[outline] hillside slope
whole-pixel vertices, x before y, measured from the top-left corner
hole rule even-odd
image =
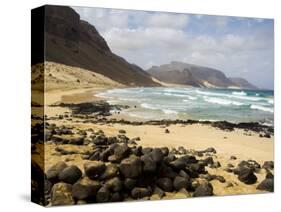
[[[45,13],[46,17],[45,22],[45,60],[53,62],[86,69],[103,75],[113,80],[128,86],[156,86],[159,84],[152,80],[150,75],[139,67],[133,64],[128,63],[126,60],[113,53],[102,36],[98,32],[95,27],[80,19],[79,14],[75,12],[72,8],[63,6],[53,6],[47,5],[45,8]]]
[[[46,62],[43,64],[37,64],[32,66],[32,90],[38,90],[42,87],[41,85],[45,80],[45,91],[58,90],[65,90],[81,88],[121,88],[126,86],[114,81],[109,78],[97,73],[84,69],[65,65],[52,62]]]

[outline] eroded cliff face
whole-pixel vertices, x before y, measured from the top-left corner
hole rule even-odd
[[[160,85],[153,81],[150,75],[137,66],[129,63],[124,59],[113,53],[110,49],[105,40],[99,33],[94,26],[85,21],[81,20],[79,14],[75,12],[72,8],[63,6],[54,6],[46,5],[45,10],[45,60],[90,70],[108,77],[113,80],[128,86],[155,86]]]

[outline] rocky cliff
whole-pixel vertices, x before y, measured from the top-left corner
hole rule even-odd
[[[131,64],[111,51],[104,38],[98,32],[95,27],[85,21],[81,20],[79,14],[75,12],[72,8],[63,6],[54,6],[46,5],[45,10],[45,60],[71,66],[73,66],[89,70],[103,75],[113,80],[128,86],[157,86],[158,84],[152,80],[150,75],[139,67],[133,64]]]

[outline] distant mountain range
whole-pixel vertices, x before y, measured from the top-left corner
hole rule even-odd
[[[246,80],[242,78],[229,78],[221,71],[212,68],[179,62],[174,61],[169,64],[165,64],[158,66],[153,66],[146,71],[157,79],[164,82],[176,84],[186,85],[196,87],[214,87],[235,88],[256,89],[257,87],[253,85]]]
[[[81,20],[79,14],[69,7],[63,6],[57,6],[47,5],[45,11],[46,20],[45,18],[45,60],[62,64],[86,69],[103,75],[119,83],[129,86],[160,86],[157,82],[153,81],[152,77],[146,72],[136,65],[131,64],[121,57],[113,53],[110,49],[105,40],[98,32],[94,26],[85,21]]]

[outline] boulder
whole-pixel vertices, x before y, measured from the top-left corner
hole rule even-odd
[[[207,173],[206,172],[205,168],[204,163],[202,163],[198,162],[198,163],[191,164],[188,166],[188,170],[189,169],[191,173],[203,174]]]
[[[272,161],[265,161],[263,165],[262,166],[263,169],[269,170],[273,170],[274,168],[274,162]]]
[[[201,184],[196,188],[194,193],[193,194],[194,197],[208,196],[212,196],[213,194],[213,189],[212,184],[209,183],[209,182],[205,182]]]
[[[104,179],[108,179],[118,176],[119,171],[119,167],[118,169],[117,165],[113,164],[108,164],[106,167],[105,171],[99,176],[99,179],[104,180]]]
[[[142,147],[140,146],[135,147],[131,148],[131,153],[135,155],[136,156],[141,156],[142,154]]]
[[[274,176],[271,172],[267,172],[266,175],[266,179],[273,179],[274,177]]]
[[[100,160],[105,161],[105,162],[108,161],[108,157],[112,154],[112,150],[109,148],[106,149],[100,153]]]
[[[175,160],[176,160],[176,158],[174,154],[170,153],[164,158],[165,163],[169,164],[170,163]]]
[[[126,132],[126,131],[122,129],[118,131],[120,132],[118,133],[125,134]]]
[[[177,176],[174,178],[173,185],[173,186],[177,191],[184,188],[185,189],[188,187],[190,187],[190,181],[187,179],[183,177]]]
[[[123,145],[118,145],[114,150],[114,154],[118,159],[122,159],[128,156],[129,156],[130,152],[130,148],[126,145],[128,144],[121,144]]]
[[[177,170],[180,170],[185,168],[186,166],[186,162],[184,160],[180,159],[177,159],[169,163],[170,166]]]
[[[189,180],[190,178],[188,174],[183,170],[180,170],[178,174],[180,176],[185,178]]]
[[[58,179],[66,183],[72,184],[74,183],[81,178],[82,174],[81,170],[76,166],[74,165],[67,167],[60,172],[58,177],[60,178]]]
[[[95,137],[92,142],[94,143],[92,144],[99,145],[106,145],[107,143],[107,137],[106,137],[103,135],[99,135]]]
[[[141,158],[141,159],[143,163],[143,172],[146,174],[151,174],[156,172],[157,166],[156,162],[151,158],[149,154],[145,154],[147,155],[143,155]]]
[[[100,158],[100,152],[94,152],[89,158],[89,160],[93,161],[100,160],[101,156]]]
[[[101,186],[99,182],[98,181],[94,181],[88,178],[89,177],[84,177],[73,185],[72,190],[72,195],[74,199],[81,200],[85,200],[90,199],[94,197]]]
[[[258,190],[262,190],[270,192],[273,192],[274,190],[274,179],[272,178],[267,178],[263,180],[257,187]]]
[[[109,201],[110,197],[110,193],[109,189],[105,186],[101,187],[98,191],[96,195],[96,200],[98,203],[107,202]]]
[[[237,169],[233,172],[235,173],[238,172],[244,168],[248,168],[255,172],[259,172],[260,168],[261,168],[260,164],[253,160],[243,161],[245,160],[241,161],[238,165]]]
[[[140,187],[135,187],[131,192],[132,197],[135,199],[140,199],[145,197],[149,197],[151,193],[149,189]]]
[[[123,186],[123,184],[121,180],[117,177],[113,177],[115,178],[109,179],[108,182],[107,180],[105,184],[108,189],[114,192],[118,192],[122,190]]]
[[[70,139],[69,138],[68,144],[77,145],[83,145],[84,143],[84,137],[82,136],[78,137],[74,137]]]
[[[124,187],[128,190],[132,190],[135,186],[137,184],[137,180],[132,178],[125,178],[124,183]]]
[[[158,172],[158,176],[161,178],[175,178],[173,177],[177,176],[177,174],[172,167],[165,165],[167,164],[161,163],[163,164],[159,165]]]
[[[122,175],[127,178],[135,178],[139,177],[142,173],[142,162],[140,158],[136,157],[129,157],[131,158],[127,158],[121,161],[119,168]]]
[[[118,202],[123,201],[123,195],[122,194],[118,192],[114,192],[114,194],[113,192],[110,198],[110,202]]]
[[[238,179],[242,182],[246,184],[252,184],[256,183],[257,179],[257,178],[254,173],[253,170],[247,167],[241,167],[239,172],[238,175]]]
[[[102,175],[106,169],[106,167],[104,163],[100,161],[89,161],[91,162],[86,162],[84,165],[85,174],[91,179],[95,179]]]
[[[149,147],[146,147],[142,148],[142,154],[144,155],[149,153],[152,152],[153,149]]]
[[[52,166],[46,173],[46,177],[50,182],[54,184],[55,183],[59,181],[59,180],[58,176],[61,171],[67,167],[67,164],[61,161],[62,162],[59,162]]]
[[[51,194],[51,204],[52,206],[67,205],[74,205],[75,203],[74,199],[72,197],[72,186],[73,185],[61,182],[59,183],[57,183],[53,186]]]
[[[160,178],[156,180],[156,185],[160,187],[158,188],[160,188],[166,192],[171,192],[173,189],[173,183],[171,179],[169,178]]]
[[[153,161],[154,161],[159,164],[159,163],[163,161],[164,157],[164,155],[160,148],[155,148],[149,153],[151,154],[149,154]]]

